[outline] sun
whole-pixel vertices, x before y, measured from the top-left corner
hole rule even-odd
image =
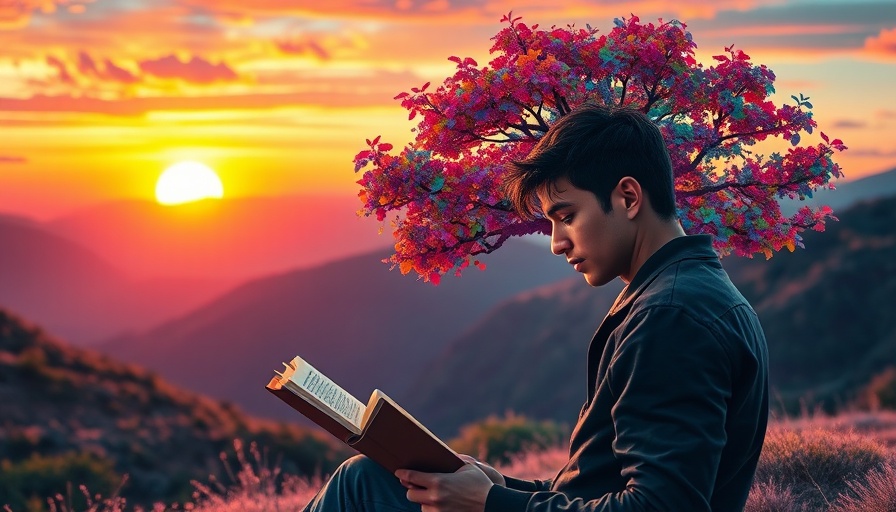
[[[175,205],[210,198],[223,198],[223,185],[217,174],[210,168],[203,163],[192,161],[183,161],[172,165],[165,170],[157,180],[155,192],[157,201],[164,205]]]

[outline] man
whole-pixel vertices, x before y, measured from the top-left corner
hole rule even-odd
[[[402,488],[375,464],[359,456],[340,469],[307,510],[408,510],[465,512],[638,511],[729,512],[743,510],[764,439],[768,414],[767,353],[765,338],[755,312],[728,279],[707,235],[685,236],[676,215],[671,164],[659,129],[640,113],[586,105],[558,120],[525,159],[510,166],[505,192],[522,216],[532,218],[542,213],[552,224],[551,251],[562,256],[595,287],[619,277],[627,284],[595,334],[588,351],[588,393],[570,440],[569,461],[551,481],[521,482],[467,457],[468,464],[452,474],[430,474],[400,469],[395,474]]]

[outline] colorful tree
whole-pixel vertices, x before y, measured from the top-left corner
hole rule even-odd
[[[547,220],[523,221],[499,192],[504,164],[524,157],[555,120],[583,102],[628,106],[646,113],[660,128],[668,144],[674,170],[678,209],[686,232],[712,234],[718,253],[772,256],[774,251],[802,246],[800,232],[807,229],[823,230],[826,218],[833,218],[830,208],[802,208],[793,216],[782,215],[778,199],[807,197],[842,172],[831,156],[846,146],[822,133],[817,145],[801,145],[801,134],[812,134],[816,127],[809,98],[792,96],[796,104],[777,106],[767,98],[774,93],[775,74],[764,65],[754,65],[743,51],[729,47],[708,68],[695,60],[695,44],[685,25],[677,21],[642,24],[637,16],[617,20],[609,34],[599,36],[596,29],[568,27],[540,30],[508,15],[501,20],[507,24],[494,38],[490,65],[481,67],[471,58],[450,57],[458,70],[432,92],[429,83],[396,96],[412,118],[419,117],[415,141],[393,154],[393,146],[375,137],[355,158],[355,172],[364,171],[361,180],[362,213],[384,221],[394,213],[395,254],[388,260],[405,274],[413,270],[425,280],[435,282],[452,270],[458,274],[471,263],[485,268],[475,257],[496,250],[511,236],[550,232]],[[780,138],[786,151],[762,155],[750,147],[769,138]]]

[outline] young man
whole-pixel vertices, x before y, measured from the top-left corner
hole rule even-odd
[[[727,277],[707,235],[685,236],[676,216],[671,163],[658,128],[640,113],[585,105],[557,121],[526,158],[510,167],[506,190],[518,211],[526,217],[545,216],[552,224],[551,251],[566,258],[591,286],[601,286],[619,276],[627,285],[595,333],[588,351],[588,392],[570,441],[569,460],[552,481],[522,481],[501,475],[491,467],[474,461],[452,474],[429,474],[406,470],[396,471],[397,481],[362,456],[341,467],[307,510],[412,510],[457,512],[642,511],[732,512],[744,509],[765,435],[768,407],[766,342],[756,314]]]

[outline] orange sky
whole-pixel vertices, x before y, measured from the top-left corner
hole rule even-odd
[[[777,72],[778,104],[799,92],[811,97],[821,129],[844,140],[851,149],[837,157],[850,179],[896,167],[896,108],[889,100],[896,77],[896,2],[888,1],[807,0],[639,1],[534,0],[481,2],[470,0],[299,0],[11,0],[0,5],[0,211],[47,219],[93,203],[123,198],[152,199],[155,181],[166,166],[181,160],[200,160],[218,171],[227,196],[281,195],[315,191],[357,192],[351,161],[366,139],[379,135],[398,146],[410,140],[412,126],[393,96],[427,81],[440,82],[453,71],[450,55],[471,56],[484,64],[501,16],[512,9],[528,23],[592,25],[606,31],[616,16],[638,15],[644,20],[677,18],[687,23],[698,45],[698,56],[705,62],[732,43]]]

